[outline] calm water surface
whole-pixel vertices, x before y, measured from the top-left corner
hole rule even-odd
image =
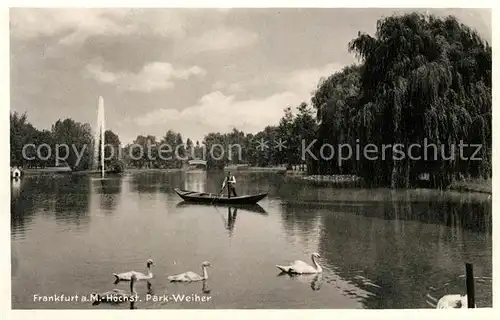
[[[179,187],[193,190],[218,192],[223,175],[198,172],[168,173],[148,172],[103,179],[86,176],[43,176],[27,177],[12,183],[11,222],[12,256],[12,301],[14,309],[51,308],[129,308],[127,304],[94,306],[87,302],[35,302],[32,296],[59,294],[85,296],[93,292],[104,292],[115,288],[112,273],[133,270],[144,271],[147,258],[155,260],[150,288],[142,282],[135,287],[142,300],[134,305],[138,308],[430,308],[427,295],[440,298],[444,293],[465,293],[464,262],[473,262],[476,278],[476,300],[479,307],[491,307],[492,247],[491,224],[491,200],[487,195],[418,190],[406,191],[314,188],[283,183],[278,175],[250,173],[238,175],[237,191],[241,194],[269,192],[269,197],[260,202],[258,207],[221,207],[183,204],[173,189]],[[311,252],[319,252],[324,271],[321,276],[292,277],[280,275],[275,266],[299,259],[310,263]],[[210,260],[209,279],[204,283],[169,283],[165,276],[191,270],[201,274],[201,262]],[[145,301],[147,291],[155,295],[188,294],[210,297],[210,301],[194,303]],[[115,287],[128,290],[128,283],[119,283]]]

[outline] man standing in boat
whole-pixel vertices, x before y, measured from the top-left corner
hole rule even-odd
[[[232,173],[230,172],[229,171],[223,183],[223,189],[225,184],[226,186],[227,184],[228,194],[228,198],[232,197],[231,196],[231,192],[236,198],[237,196],[237,194],[235,188],[236,180],[234,176],[230,174]]]

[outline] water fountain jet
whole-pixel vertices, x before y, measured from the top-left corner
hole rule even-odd
[[[97,171],[99,166],[99,160],[100,158],[101,172],[102,177],[103,179],[105,174],[104,159],[105,132],[104,102],[102,96],[99,96],[98,101],[97,123],[97,127],[95,132],[94,139],[93,169]]]

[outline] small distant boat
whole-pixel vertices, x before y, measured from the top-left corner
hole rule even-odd
[[[205,193],[186,190],[176,188],[174,190],[184,201],[189,202],[205,203],[230,204],[255,204],[267,196],[267,193],[265,193],[254,195],[248,195],[233,197],[228,198],[227,195],[222,195],[210,193]]]
[[[22,173],[19,168],[16,167],[14,168],[11,167],[11,171],[10,169],[11,174],[11,178],[16,180],[20,178],[22,174]]]

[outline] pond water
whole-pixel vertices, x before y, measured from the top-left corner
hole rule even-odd
[[[269,192],[269,196],[253,207],[229,207],[184,204],[174,191],[177,187],[198,191],[218,192],[223,177],[223,173],[189,172],[133,172],[120,177],[104,178],[72,175],[28,176],[12,183],[11,218],[12,262],[12,308],[17,309],[76,309],[101,308],[124,309],[131,307],[126,303],[117,305],[103,304],[96,306],[80,300],[94,292],[104,292],[115,288],[129,290],[129,284],[121,282],[115,285],[112,273],[133,270],[144,272],[146,259],[154,259],[153,278],[149,284],[138,282],[135,287],[140,299],[133,306],[140,309],[163,308],[330,308],[431,308],[429,296],[438,298],[447,293],[465,293],[465,262],[473,263],[476,280],[476,300],[478,307],[492,307],[492,267],[491,200],[489,195],[430,190],[345,189],[317,188],[283,182],[281,176],[271,173],[237,173],[238,194]],[[299,260],[310,263],[312,252],[319,252],[323,273],[319,276],[292,277],[280,274],[275,265]],[[202,274],[201,263],[206,260],[211,263],[208,281],[191,283],[170,283],[166,276],[188,271]],[[38,297],[61,295],[78,297],[79,301],[41,301]],[[196,301],[186,302],[186,296],[194,297]],[[169,301],[156,301],[165,296]]]

